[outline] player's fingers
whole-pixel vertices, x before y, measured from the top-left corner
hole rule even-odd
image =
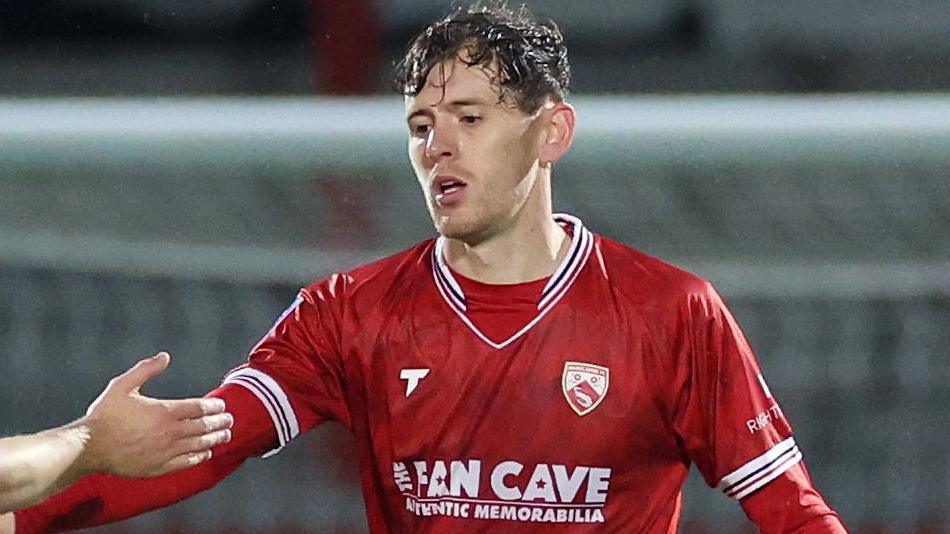
[[[228,413],[223,413],[180,422],[176,424],[175,435],[182,437],[192,437],[199,436],[221,430],[226,430],[231,428],[233,424],[233,417]]]
[[[161,468],[154,473],[154,475],[161,475],[192,467],[211,459],[212,455],[211,450],[204,450],[197,452],[190,452],[182,454],[165,463]]]
[[[126,372],[114,378],[111,385],[124,393],[128,393],[136,390],[152,378],[162,372],[168,367],[170,360],[169,354],[165,352],[161,352],[152,357],[141,360]]]
[[[162,401],[171,414],[178,419],[196,419],[206,416],[223,413],[225,409],[225,402],[221,399],[211,397],[206,398],[198,398]]]
[[[230,429],[225,429],[212,432],[201,435],[180,440],[167,450],[170,456],[176,457],[185,454],[199,453],[230,441],[232,435]]]

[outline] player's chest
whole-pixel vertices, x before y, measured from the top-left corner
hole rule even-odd
[[[651,336],[628,321],[604,320],[565,308],[537,323],[523,335],[501,348],[487,342],[456,318],[447,315],[436,320],[383,325],[368,348],[360,372],[373,383],[365,391],[366,416],[375,424],[386,424],[398,438],[390,441],[394,457],[418,455],[422,450],[461,455],[490,451],[509,451],[524,447],[560,449],[565,439],[587,451],[587,457],[618,454],[609,444],[619,439],[631,445],[662,426],[662,399],[657,399],[656,381],[662,380],[653,364],[663,349],[652,342]]]

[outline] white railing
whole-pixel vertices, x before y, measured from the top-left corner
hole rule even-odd
[[[74,161],[174,160],[236,164],[246,163],[296,168],[405,165],[403,107],[400,97],[369,98],[195,99],[0,99],[0,169]],[[950,162],[950,95],[895,96],[860,95],[807,97],[771,96],[685,97],[578,97],[572,100],[580,113],[574,158],[610,157],[620,163],[696,161],[702,163],[750,160],[776,162],[792,160]]]
[[[407,175],[402,104],[398,96],[363,99],[0,99],[0,179],[24,179],[26,170],[63,169],[80,163],[108,166],[128,164],[160,165],[173,169],[178,165],[204,165],[245,169],[248,177],[257,169],[303,175],[318,170],[384,169]],[[574,101],[579,113],[578,139],[569,157],[573,166],[606,161],[619,166],[683,164],[706,166],[732,162],[781,164],[792,162],[907,162],[950,166],[950,95],[874,96],[835,97],[735,96],[723,97],[577,97]],[[202,278],[304,283],[315,275],[346,269],[392,250],[341,252],[131,241],[101,235],[76,236],[57,230],[32,231],[0,228],[0,263],[72,269]],[[732,295],[821,296],[907,296],[950,293],[950,261],[891,263],[708,263],[694,260],[686,264]]]

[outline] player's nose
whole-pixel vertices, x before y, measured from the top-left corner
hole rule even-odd
[[[426,156],[434,162],[447,158],[453,157],[458,152],[457,140],[450,128],[433,126],[429,131],[426,140]]]

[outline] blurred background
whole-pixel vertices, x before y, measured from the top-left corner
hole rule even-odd
[[[772,388],[793,425],[816,484],[855,533],[950,532],[950,363],[950,9],[942,0],[800,0],[796,2],[720,0],[537,0],[528,7],[561,23],[571,52],[579,129],[576,145],[556,173],[556,208],[580,216],[591,229],[693,270],[716,284],[746,330]],[[453,5],[437,0],[206,0],[7,0],[0,4],[0,436],[39,430],[78,417],[109,379],[141,357],[165,348],[175,356],[171,369],[146,389],[153,396],[186,396],[208,391],[243,357],[303,284],[408,246],[433,234],[406,158],[401,98],[390,89],[391,67],[412,35]],[[338,425],[324,425],[269,460],[253,460],[211,492],[100,532],[364,532],[365,522],[350,439]],[[693,475],[687,487],[683,532],[749,532],[740,508]]]

